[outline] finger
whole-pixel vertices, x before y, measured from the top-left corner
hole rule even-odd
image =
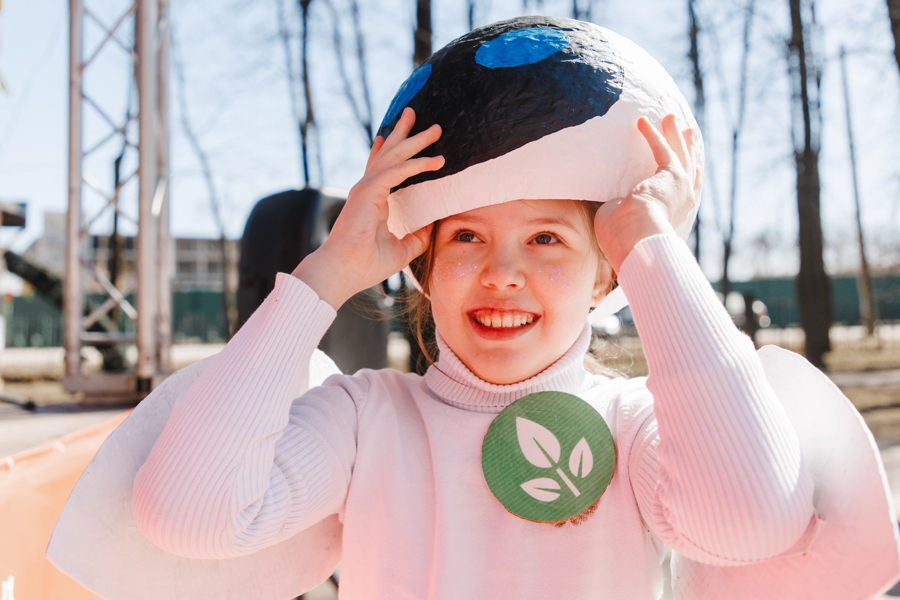
[[[384,157],[387,164],[384,166],[389,166],[394,163],[405,161],[416,155],[424,149],[437,141],[442,136],[442,128],[437,124],[435,124],[412,137],[403,140],[384,153]]]
[[[667,167],[678,159],[666,140],[656,127],[652,125],[646,117],[641,117],[638,121],[638,128],[648,143],[655,159],[659,167]]]
[[[385,138],[381,136],[377,136],[373,142],[367,162],[365,169],[367,173],[374,159],[379,152],[382,148],[385,142]]]
[[[409,178],[424,172],[434,171],[440,169],[445,163],[443,155],[434,157],[425,157],[408,160],[397,164],[391,167],[379,172],[372,177],[371,183],[389,192],[390,190],[399,185]],[[387,197],[385,194],[382,200],[386,201]]]
[[[663,126],[663,133],[670,147],[678,158],[682,167],[686,172],[690,172],[690,157],[686,142],[680,130],[678,129],[675,115],[669,114],[664,117],[662,124]]]
[[[415,123],[415,113],[411,107],[405,107],[400,118],[394,128],[388,136],[383,147],[389,149],[405,139],[406,139]]]

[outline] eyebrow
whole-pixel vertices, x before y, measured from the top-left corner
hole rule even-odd
[[[568,219],[553,217],[538,217],[524,221],[523,225],[528,226],[560,225],[576,230],[576,226]],[[477,217],[460,214],[447,217],[442,221],[451,223],[458,222],[486,223],[491,220],[481,217]]]
[[[563,218],[549,217],[541,217],[539,218],[531,219],[523,223],[527,226],[538,226],[550,224],[561,225],[572,229],[576,229],[575,225],[569,220]]]

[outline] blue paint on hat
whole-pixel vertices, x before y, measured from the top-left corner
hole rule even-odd
[[[569,44],[569,37],[563,32],[555,29],[545,28],[529,28],[509,32],[502,35],[481,45],[476,52],[475,59],[476,63],[489,68],[514,67],[537,63],[553,55],[564,48]]]
[[[432,65],[427,63],[417,68],[401,86],[390,105],[381,126],[384,127],[392,122],[394,119],[418,93],[424,87],[430,76],[432,69]]]

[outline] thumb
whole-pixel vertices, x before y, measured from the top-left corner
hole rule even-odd
[[[431,242],[431,236],[434,226],[434,222],[418,230],[403,237],[400,242],[407,250],[409,259],[407,260],[411,261],[424,253],[428,248]]]

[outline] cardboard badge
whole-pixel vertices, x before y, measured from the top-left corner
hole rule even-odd
[[[491,424],[484,439],[482,450],[482,467],[485,478],[492,493],[508,511],[524,519],[545,523],[557,523],[577,516],[594,506],[608,487],[614,472],[616,455],[613,437],[603,417],[588,403],[573,395],[560,392],[540,392],[525,396],[506,407]]]

